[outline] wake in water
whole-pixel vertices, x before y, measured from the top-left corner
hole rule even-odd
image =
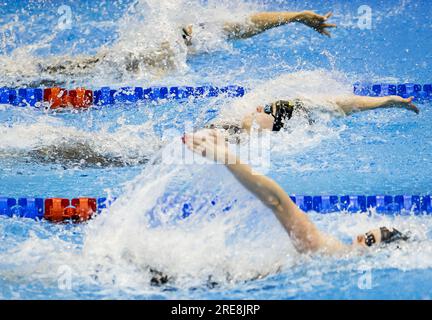
[[[55,163],[70,167],[92,167],[123,166],[145,164],[148,160],[162,146],[162,140],[154,134],[152,126],[148,123],[143,125],[124,125],[112,132],[106,129],[95,132],[81,130],[71,126],[66,126],[61,120],[38,118],[37,122],[30,124],[21,123],[0,126],[0,133],[2,137],[0,145],[0,158],[12,158],[48,163]]]

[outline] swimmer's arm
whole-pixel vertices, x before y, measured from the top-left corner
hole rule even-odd
[[[404,108],[417,114],[420,112],[416,105],[413,102],[413,97],[407,98],[406,99],[399,96],[372,97],[352,95],[347,96],[339,97],[335,98],[335,103],[347,114],[351,114],[357,112],[364,111],[381,108]]]
[[[297,207],[290,197],[275,181],[265,176],[254,174],[250,166],[241,163],[239,159],[232,159],[231,162],[236,162],[233,164],[227,164],[227,167],[240,183],[261,200],[265,205],[271,209],[291,238],[293,244],[298,252],[302,253],[322,251],[332,253],[341,249],[345,249],[345,246],[337,240],[319,231],[315,225],[302,210]]]
[[[191,135],[185,135],[185,142],[191,150],[212,160],[225,164],[229,170],[241,184],[251,192],[267,206],[271,209],[290,236],[296,249],[300,252],[309,252],[322,251],[331,253],[346,247],[338,241],[319,231],[313,223],[302,210],[297,207],[291,199],[277,183],[268,177],[254,173],[249,165],[242,163],[237,156],[229,152],[224,137],[218,134],[216,130],[205,130]]]
[[[230,38],[249,38],[270,29],[291,23],[296,22],[302,23],[312,28],[316,31],[322,34],[330,37],[331,35],[328,29],[336,27],[337,26],[326,22],[332,16],[331,12],[323,16],[310,11],[303,11],[301,12],[264,12],[252,14],[247,23],[234,23],[226,22],[224,25],[224,30]]]

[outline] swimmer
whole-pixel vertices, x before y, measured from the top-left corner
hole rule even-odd
[[[131,73],[138,72],[142,65],[159,70],[170,70],[175,68],[175,64],[173,58],[174,52],[169,43],[164,42],[160,44],[160,49],[153,52],[130,52],[122,59],[112,62],[110,56],[111,50],[104,48],[99,51],[95,56],[80,56],[73,58],[62,57],[48,63],[44,61],[38,64],[38,69],[39,73],[72,75],[87,74],[90,69],[106,64],[110,66],[115,65],[120,61],[124,64],[121,68],[126,71]],[[273,28],[296,22],[301,23],[315,30],[321,34],[330,37],[331,35],[329,30],[337,26],[326,21],[333,15],[329,13],[323,16],[310,11],[303,11],[301,12],[264,12],[252,14],[243,23],[227,22],[223,22],[221,31],[229,39],[243,39],[252,37]],[[179,28],[180,41],[183,41],[188,48],[192,47],[200,30],[205,29],[208,24],[202,23],[195,26],[191,24]],[[187,52],[192,53],[193,49]]]
[[[403,234],[394,228],[381,227],[359,235],[354,238],[352,244],[345,244],[332,236],[320,231],[302,210],[297,207],[288,194],[274,181],[266,176],[254,174],[250,166],[241,162],[237,156],[229,152],[227,144],[224,137],[215,130],[205,129],[197,133],[185,135],[183,139],[185,143],[192,151],[209,159],[226,165],[228,169],[239,182],[265,205],[270,208],[288,234],[294,246],[299,253],[322,253],[331,255],[341,253],[347,253],[362,248],[367,248],[402,240],[408,240],[408,236]]]
[[[249,133],[254,125],[257,125],[258,130],[280,131],[284,126],[293,116],[296,113],[307,118],[311,125],[313,122],[310,112],[305,103],[299,99],[294,99],[290,101],[279,100],[264,106],[258,106],[255,111],[250,113],[243,117],[240,126],[221,124],[223,125],[212,124],[205,126],[208,128],[216,128],[220,127],[232,133],[236,133],[242,131]],[[399,96],[373,97],[369,97],[350,95],[348,96],[343,96],[332,99],[332,103],[338,106],[345,116],[358,112],[381,108],[403,108],[418,114],[420,111],[413,102],[414,96],[406,99]]]
[[[330,28],[334,28],[337,26],[331,23],[327,23],[327,21],[332,15],[331,11],[325,15],[320,15],[312,11],[303,11],[301,12],[261,12],[250,15],[246,21],[241,23],[237,22],[224,22],[223,25],[222,30],[228,39],[244,39],[252,37],[273,28],[296,22],[301,23],[311,28],[321,34],[331,37]],[[193,45],[194,28],[197,28],[191,24],[182,28],[182,36],[186,45],[190,46]],[[201,23],[196,27],[201,28],[205,28],[206,24]]]

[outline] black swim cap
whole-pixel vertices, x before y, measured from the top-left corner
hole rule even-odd
[[[382,227],[380,228],[381,238],[381,243],[385,243],[386,244],[401,240],[405,241],[409,239],[408,235],[402,234],[401,232],[394,228],[393,227],[391,232],[387,227]],[[371,246],[376,243],[376,240],[374,235],[370,232],[369,232],[365,234],[365,244],[370,247]]]
[[[387,227],[382,227],[380,228],[381,234],[381,242],[386,243],[390,243],[396,241],[402,240],[405,241],[409,239],[409,237],[408,236],[401,233],[401,232],[394,228],[393,227],[391,232]]]

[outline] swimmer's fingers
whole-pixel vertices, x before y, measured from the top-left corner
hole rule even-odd
[[[316,29],[316,31],[323,35],[330,37],[331,37],[331,34],[328,30],[324,29],[323,29],[319,28],[321,29]]]
[[[408,106],[408,110],[410,110],[416,113],[417,114],[421,113],[420,112],[419,108],[413,103],[414,97],[414,96],[407,98]]]
[[[199,142],[206,142],[212,144],[219,142],[221,138],[221,136],[218,131],[219,130],[213,129],[207,129],[198,132],[198,135],[201,141]]]
[[[323,15],[318,14],[313,11],[303,11],[304,14],[308,19],[313,20],[317,23],[317,22],[321,23],[325,21],[330,18],[333,14],[332,12],[328,12],[327,14]]]
[[[193,150],[202,143],[201,138],[199,137],[194,133],[190,134],[185,134],[183,141],[191,150]]]
[[[308,26],[312,28],[319,33],[330,37],[331,35],[329,31],[325,29],[328,28],[335,28],[336,26],[335,24],[331,23],[326,23],[326,22],[332,15],[332,13],[330,12],[323,16],[315,13],[316,12],[310,11],[305,11],[304,10],[302,19],[300,20],[299,21]]]
[[[316,28],[314,29],[321,34],[325,35],[329,37],[331,37],[331,34],[329,30],[327,29],[332,28],[337,28],[336,24],[332,24],[324,23],[322,24]]]
[[[192,135],[185,135],[183,139],[183,143],[192,151],[194,150],[194,146],[193,139],[191,136]]]
[[[337,28],[337,25],[335,24],[325,23],[321,25],[323,26],[321,27],[326,28]]]
[[[213,139],[215,139],[212,141],[216,144],[219,144],[227,142],[226,141],[225,136],[222,135],[221,132],[215,129],[214,129],[209,132],[209,136]]]
[[[328,12],[325,16],[324,14],[324,21],[330,18],[331,16],[332,18],[333,13],[332,12]]]
[[[326,29],[329,28],[334,28],[338,27],[334,24],[323,24],[313,28],[314,30],[323,35],[325,35],[329,37],[331,37],[331,34],[329,30]]]
[[[413,103],[414,97],[415,96],[412,96],[408,98],[403,98],[398,96],[395,98],[396,100],[395,106],[403,108],[409,111],[416,112],[414,113],[419,114],[420,112],[419,108]]]
[[[202,130],[192,134],[185,135],[184,141],[188,148],[194,152],[202,156],[214,161],[218,162],[223,163],[228,155],[229,149],[224,137],[216,130]]]
[[[199,148],[204,145],[207,141],[206,136],[200,133],[196,133],[192,135],[192,139],[190,139],[191,143],[194,149],[195,148]]]
[[[331,37],[331,33],[327,30],[323,30],[322,34],[327,36],[330,37]]]
[[[193,152],[202,156],[202,157],[206,157],[207,155],[207,149],[203,144],[199,142],[201,140],[199,139],[192,139],[194,138],[190,136],[185,139],[185,143],[188,148]]]
[[[208,134],[209,134],[209,136],[216,138],[220,135],[219,134],[217,130],[215,129],[211,129],[213,130],[210,130]]]
[[[196,148],[212,142],[215,138],[210,135],[210,133],[212,130],[203,130],[190,134],[186,134],[184,139],[187,146],[191,148],[191,149],[195,149]]]
[[[327,14],[323,16],[315,14],[313,15],[312,22],[308,24],[315,29],[315,30],[321,34],[331,37],[330,31],[326,29],[328,28],[336,28],[337,26],[336,24],[332,23],[326,23],[327,20],[333,15],[332,12],[328,12]]]
[[[417,116],[420,112],[420,110],[416,105],[412,104],[411,105],[411,110],[417,114]]]

